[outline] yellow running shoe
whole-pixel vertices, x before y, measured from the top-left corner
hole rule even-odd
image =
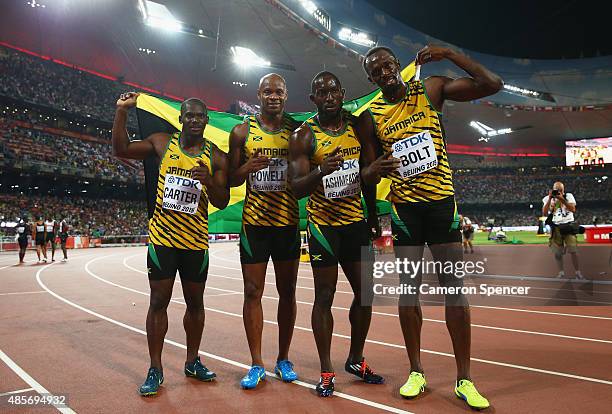
[[[479,410],[488,408],[490,405],[488,400],[481,395],[476,389],[473,382],[466,379],[462,379],[457,382],[455,389],[455,393],[457,397],[465,401],[471,408]]]
[[[426,381],[423,373],[412,371],[406,383],[401,387],[399,391],[401,396],[408,398],[414,398],[418,396],[422,392],[424,392],[426,385]]]

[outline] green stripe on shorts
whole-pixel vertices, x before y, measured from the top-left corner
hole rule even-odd
[[[308,223],[310,230],[311,235],[327,250],[330,255],[335,256],[331,247],[328,241],[327,241],[317,225],[313,223]]]
[[[253,257],[252,251],[247,237],[246,232],[245,225],[243,224],[241,233],[240,234],[240,242],[243,247],[245,250],[249,255],[249,256]]]
[[[153,262],[158,268],[160,270],[162,270],[159,261],[156,251],[155,251],[153,243],[149,243],[148,248],[148,253],[151,258]]]

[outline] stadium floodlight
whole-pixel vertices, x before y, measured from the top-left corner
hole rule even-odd
[[[316,5],[316,4],[309,0],[300,0],[301,5],[304,7],[309,14],[314,14],[315,12],[318,8]]]
[[[504,84],[504,91],[512,94],[524,97],[542,100],[552,102],[556,102],[555,98],[549,93],[545,92],[532,90],[516,86],[509,84]]]
[[[313,1],[309,0],[298,0],[302,6],[307,12],[310,15],[322,26],[328,31],[332,30],[331,29],[331,19],[328,13],[323,9],[317,6]]]
[[[354,30],[348,27],[342,27],[338,34],[340,40],[342,40],[368,47],[372,47],[376,45],[377,42],[371,38],[369,34],[361,31]]]
[[[488,142],[489,138],[496,136],[508,134],[514,131],[510,128],[502,128],[496,130],[488,126],[481,122],[477,121],[472,121],[468,124],[478,131],[482,135],[479,139],[479,141],[483,141]]]
[[[148,0],[139,0],[139,8],[143,16],[144,22],[148,25],[165,30],[176,32],[182,31],[183,27],[182,23],[174,18],[174,17],[165,5]]]
[[[504,89],[524,95],[530,96],[534,96],[535,97],[539,95],[539,93],[528,89],[522,88],[508,84],[504,84]]]
[[[27,2],[27,5],[31,6],[33,8],[39,7],[44,8],[46,8],[46,5],[41,3],[40,1],[32,0]]]
[[[260,57],[252,50],[248,48],[237,46],[232,46],[231,51],[233,58],[234,63],[244,68],[255,66],[264,67],[269,67],[271,64],[271,62],[265,59]]]

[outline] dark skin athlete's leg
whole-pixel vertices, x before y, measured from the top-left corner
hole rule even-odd
[[[256,365],[263,366],[263,360],[261,354],[261,342],[263,327],[263,313],[261,301],[265,284],[266,271],[268,262],[263,263],[249,264],[242,264],[242,270],[244,286],[243,320],[252,359],[252,365]],[[279,329],[280,327],[280,318],[279,320]]]
[[[348,359],[351,363],[355,363],[360,362],[363,358],[363,349],[371,321],[372,307],[369,299],[366,304],[364,302],[369,295],[362,295],[362,288],[371,290],[371,286],[362,286],[361,269],[361,262],[343,262],[341,266],[353,290],[354,296],[349,313],[349,318],[351,326],[351,341]]]
[[[189,281],[182,279],[181,284],[186,305],[186,309],[183,320],[183,325],[186,333],[187,347],[187,352],[186,363],[192,363],[196,359],[201,342],[205,319],[205,314],[204,310],[203,297],[205,283]]]
[[[412,295],[404,294],[400,296],[398,311],[399,317],[405,344],[411,366],[411,371],[423,372],[423,369],[420,358],[420,343],[422,323],[422,314],[418,294]],[[410,246],[401,248],[402,255],[401,258],[406,258],[410,261],[415,262],[420,261],[423,255],[424,246]],[[414,285],[420,287],[422,276],[419,272],[415,277]],[[395,253],[399,259],[399,254]]]
[[[331,308],[336,288],[338,273],[338,267],[337,265],[325,267],[314,267],[313,270],[315,293],[315,299],[312,311],[311,322],[320,361],[322,372],[334,372],[330,357],[330,351],[333,328],[333,318]]]
[[[273,261],[276,279],[276,285],[279,296],[279,302],[277,312],[277,318],[279,329],[279,349],[277,361],[288,359],[289,349],[294,329],[297,311],[296,298],[296,283],[299,264],[299,259],[287,261]]]
[[[457,368],[457,379],[470,379],[470,359],[471,337],[471,326],[470,309],[465,295],[446,295],[445,300],[445,310],[446,324],[451,337]],[[455,263],[463,260],[463,252],[459,243],[430,244],[430,250],[435,261],[444,262],[449,261]],[[455,277],[452,275],[446,275],[446,277]]]
[[[161,280],[150,280],[149,283],[151,291],[149,308],[146,321],[147,340],[151,362],[150,366],[162,370],[161,356],[164,340],[168,327],[167,308],[171,298],[174,281],[174,277]]]

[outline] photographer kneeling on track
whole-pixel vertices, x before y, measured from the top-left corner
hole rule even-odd
[[[563,256],[566,251],[570,253],[573,265],[575,269],[577,279],[584,279],[579,269],[579,265],[577,253],[577,234],[584,233],[584,228],[573,221],[576,210],[576,203],[575,199],[571,193],[565,193],[563,183],[559,182],[555,182],[552,189],[547,196],[543,198],[543,205],[542,214],[547,217],[546,224],[550,225],[551,229],[549,245],[554,253],[555,260],[559,269],[558,278],[564,277]]]

